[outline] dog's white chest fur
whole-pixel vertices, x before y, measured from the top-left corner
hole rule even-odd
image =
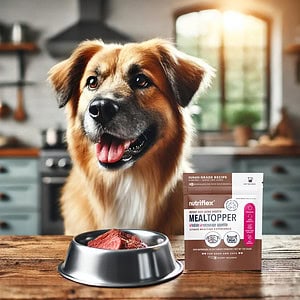
[[[110,227],[114,226],[120,228],[138,228],[143,227],[145,221],[146,209],[146,195],[144,185],[138,182],[134,182],[133,178],[130,174],[126,174],[126,176],[122,176],[117,184],[115,192],[115,196],[113,210],[110,214],[105,216],[105,223]],[[113,220],[114,224],[110,224]]]

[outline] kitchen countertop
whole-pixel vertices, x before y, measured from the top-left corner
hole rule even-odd
[[[104,288],[87,286],[75,283],[61,277],[57,271],[57,266],[65,257],[71,237],[67,236],[0,236],[0,299],[98,299],[102,298],[109,299],[168,299],[172,298],[181,299],[250,299],[300,299],[300,236],[286,236],[264,235],[263,240],[263,250],[262,271],[222,272],[184,271],[183,274],[168,282],[153,286],[134,288]],[[170,238],[174,253],[177,259],[184,261],[184,247],[183,236],[175,236]]]
[[[300,146],[282,147],[269,147],[265,146],[253,147],[220,147],[216,146],[212,147],[203,146],[205,147],[193,147],[191,153],[194,155],[220,155],[243,156],[300,156]],[[16,148],[0,148],[0,157],[38,157],[40,152],[40,148],[26,148],[18,147]]]
[[[285,146],[279,147],[265,146],[243,147],[228,147],[224,146],[220,147],[214,146],[215,147],[209,146],[202,147],[192,147],[192,155],[218,155],[241,156],[270,156],[268,157],[277,156],[300,156],[300,146]]]
[[[14,148],[0,148],[0,158],[3,157],[14,157],[12,158],[18,157],[22,157],[35,158],[39,156],[40,149],[38,148],[30,148],[24,147],[26,148],[19,147],[21,148],[18,147]]]

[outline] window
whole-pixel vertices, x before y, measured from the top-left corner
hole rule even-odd
[[[233,127],[231,121],[234,113],[243,109],[252,110],[259,116],[259,120],[253,127],[257,130],[266,130],[269,125],[269,61],[270,52],[269,39],[270,25],[268,21],[255,15],[245,14],[229,10],[223,11],[215,9],[206,9],[177,15],[175,26],[177,47],[185,53],[202,58],[216,69],[216,76],[209,91],[193,101],[197,108],[194,117],[197,128],[202,131],[220,131],[229,129]]]

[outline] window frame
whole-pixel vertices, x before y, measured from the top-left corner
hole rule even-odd
[[[208,5],[195,4],[186,6],[176,10],[173,14],[173,37],[177,46],[176,21],[178,17],[185,14],[207,10],[218,10],[222,12],[230,10],[243,14],[252,16],[262,20],[266,23],[267,30],[266,35],[266,68],[265,72],[266,88],[266,97],[265,102],[266,107],[265,118],[266,126],[262,129],[254,130],[257,132],[268,132],[271,127],[271,59],[272,55],[271,51],[271,47],[272,39],[271,41],[272,31],[272,19],[266,15],[251,9],[238,9],[234,7],[227,6],[223,7],[219,7],[218,5]],[[225,87],[225,80],[224,73],[225,75],[224,60],[224,55],[221,55],[221,49],[225,47],[221,47],[219,52],[220,58],[220,68],[223,72],[220,89],[221,95],[220,102],[223,108],[226,102]],[[224,128],[223,119],[221,123],[220,129],[213,130],[199,130],[199,132],[217,132],[221,133],[229,130]],[[205,57],[202,58],[205,60]]]

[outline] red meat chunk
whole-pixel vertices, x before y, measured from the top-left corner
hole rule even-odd
[[[144,248],[148,246],[144,243],[135,235],[130,234],[117,229],[112,229],[100,235],[94,239],[88,242],[88,246],[90,247],[104,249],[112,250],[125,249],[135,249]]]

